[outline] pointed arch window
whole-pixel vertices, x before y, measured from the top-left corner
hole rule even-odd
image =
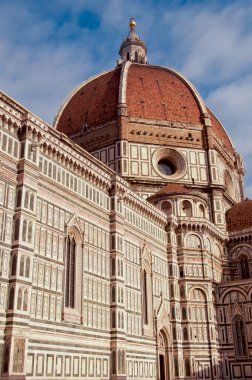
[[[145,268],[143,271],[143,304],[144,320],[144,324],[148,325],[148,304],[147,287],[147,274]]]
[[[245,330],[245,324],[243,319],[239,316],[235,316],[233,319],[233,333],[234,337],[235,351],[237,356],[245,356],[247,353],[247,346]]]
[[[66,278],[65,299],[65,306],[70,308],[74,308],[75,306],[75,282],[76,260],[76,244],[75,239],[68,236],[67,241],[66,263]]]
[[[250,271],[248,257],[245,255],[241,255],[239,258],[239,263],[240,277],[241,279],[245,279],[250,278]]]

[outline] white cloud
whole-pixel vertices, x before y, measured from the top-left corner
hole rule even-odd
[[[193,5],[188,5],[181,9],[173,11],[168,11],[164,16],[164,21],[171,27],[170,32],[171,38],[177,42],[177,54],[182,72],[187,75],[194,81],[203,81],[205,85],[212,85],[231,78],[236,75],[251,68],[252,60],[252,30],[247,25],[251,22],[252,6],[252,2],[237,2],[222,8],[209,5],[205,6],[201,4]]]
[[[252,198],[252,163],[250,141],[251,132],[250,115],[252,92],[252,29],[251,25],[252,3],[248,0],[231,2],[227,5],[219,1],[196,2],[191,0],[182,3],[174,0],[170,2],[162,1],[142,0],[138,1],[130,0],[121,1],[117,0],[76,0],[72,3],[67,0],[55,0],[51,2],[35,2],[31,0],[25,2],[1,0],[0,5],[0,59],[1,63],[0,72],[2,89],[48,122],[52,122],[54,116],[67,94],[79,83],[96,73],[115,66],[121,41],[128,33],[128,19],[133,15],[137,22],[137,31],[146,43],[149,50],[148,54],[149,62],[174,67],[188,77],[196,86],[206,99],[207,103],[220,119],[231,136],[237,151],[244,156],[247,173],[247,191]],[[79,14],[86,10],[93,12],[101,19],[97,30],[90,30],[78,22]]]
[[[210,93],[206,100],[207,104],[213,109],[227,130],[239,154],[243,155],[245,167],[247,173],[246,178],[247,192],[248,196],[252,197],[252,142],[251,144],[252,136],[252,120],[251,116],[252,96],[252,74],[241,79],[218,88]]]

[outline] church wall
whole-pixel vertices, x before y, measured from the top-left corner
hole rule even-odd
[[[80,378],[108,379],[112,378],[155,379],[158,373],[158,359],[160,354],[165,355],[171,378],[187,378],[199,376],[216,379],[242,378],[251,376],[252,371],[249,359],[251,340],[251,291],[248,279],[240,279],[239,254],[240,241],[223,248],[227,234],[210,221],[210,197],[199,193],[168,196],[172,206],[172,215],[161,212],[165,194],[153,205],[142,198],[151,194],[141,190],[138,195],[111,169],[124,170],[123,160],[132,171],[134,161],[138,172],[127,172],[127,176],[139,176],[141,180],[147,167],[151,181],[158,178],[151,161],[157,146],[122,142],[95,153],[103,163],[97,160],[52,128],[11,100],[1,96],[0,170],[0,363],[4,377],[25,379]],[[201,169],[206,172],[206,157],[204,151],[181,148],[177,149],[186,159],[189,175],[181,180],[187,182],[200,177]],[[67,304],[68,237],[74,244],[76,256],[74,275],[74,306]],[[246,355],[237,355],[231,314],[242,318],[245,322],[247,342]],[[213,198],[216,213],[223,213],[229,201],[223,204],[223,191],[214,189]],[[251,267],[251,243],[247,240],[242,253],[248,255]],[[223,172],[227,167],[217,159],[211,164]],[[186,200],[191,204],[191,215],[187,214],[182,203]],[[232,179],[237,189],[237,178],[233,175]],[[201,186],[207,181],[201,179]]]

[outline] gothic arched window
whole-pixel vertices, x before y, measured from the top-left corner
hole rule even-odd
[[[22,293],[22,288],[19,288],[18,292],[17,305],[17,309],[20,310],[22,309],[22,295],[23,291]]]
[[[25,195],[24,207],[27,208],[28,208],[29,200],[29,194],[28,190],[26,190]]]
[[[235,316],[233,319],[233,333],[234,337],[235,351],[237,356],[245,356],[247,352],[246,346],[247,348],[246,340],[245,335],[246,337],[245,329],[245,325],[243,319],[239,316]]]
[[[31,194],[30,199],[30,210],[33,211],[34,207],[34,196],[35,195]]]
[[[29,256],[26,260],[25,275],[25,277],[29,278],[27,277],[29,277],[30,269],[30,261]]]
[[[24,311],[27,311],[28,305],[28,291],[27,288],[24,292],[23,308]]]
[[[14,232],[15,230],[14,235],[14,240],[18,240],[19,236],[19,231],[20,221],[18,217],[15,221],[15,227]]]
[[[116,352],[114,351],[112,351],[112,374],[116,374]]]
[[[23,222],[22,236],[22,240],[25,241],[26,241],[27,226],[27,222],[25,219]]]
[[[185,375],[187,376],[191,376],[190,364],[190,360],[189,359],[185,359]]]
[[[111,274],[114,275],[115,275],[115,270],[116,272],[115,267],[115,258],[112,258],[111,269]]]
[[[241,279],[245,279],[250,278],[250,274],[249,263],[248,259],[246,255],[241,255],[239,258],[239,265],[240,277]]]
[[[20,263],[19,274],[20,276],[24,276],[24,260],[25,262],[24,256],[21,256]]]
[[[146,270],[143,270],[143,306],[144,320],[144,324],[148,325],[148,303],[147,286],[147,275]]]
[[[75,286],[76,254],[76,246],[75,239],[68,236],[67,241],[66,263],[66,277],[65,298],[65,306],[70,308],[74,308],[75,306]]]
[[[9,298],[9,309],[13,309],[14,305],[14,299],[15,291],[13,287],[10,289]]]
[[[183,329],[183,340],[188,340],[188,331],[186,327]]]
[[[17,260],[17,256],[15,255],[13,255],[12,258],[11,274],[11,275],[15,275],[16,274]]]
[[[29,222],[28,231],[28,243],[31,243],[32,239],[32,222]]]

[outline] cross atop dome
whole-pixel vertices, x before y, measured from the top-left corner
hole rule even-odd
[[[135,62],[138,63],[145,64],[147,63],[147,59],[146,52],[147,54],[147,49],[144,43],[137,34],[135,30],[136,24],[135,20],[132,16],[130,20],[129,19],[129,24],[130,30],[126,39],[124,39],[121,45],[119,52],[121,58],[118,62],[118,66],[119,65],[127,61]]]

